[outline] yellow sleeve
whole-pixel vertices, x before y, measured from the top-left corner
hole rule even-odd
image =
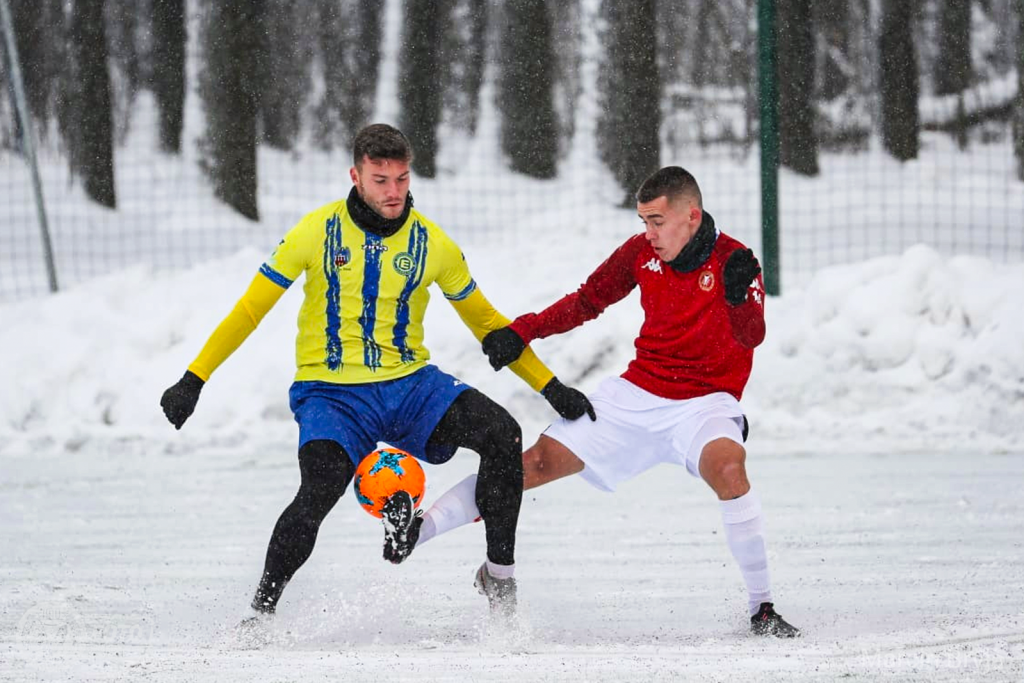
[[[281,297],[286,289],[273,281],[261,271],[256,275],[245,293],[211,335],[195,360],[189,365],[188,369],[206,382],[212,374],[242,343],[257,326],[262,319]]]
[[[474,288],[469,295],[461,299],[448,299],[459,315],[480,342],[488,332],[508,325],[511,321],[495,309],[478,288]],[[510,369],[539,393],[554,376],[553,372],[543,364],[528,345],[518,359],[509,365]]]

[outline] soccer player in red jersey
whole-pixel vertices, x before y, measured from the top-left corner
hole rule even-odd
[[[483,349],[496,371],[516,360],[532,341],[571,330],[592,319],[639,286],[645,318],[635,342],[636,356],[621,376],[606,379],[589,398],[597,420],[558,420],[523,455],[525,490],[577,473],[600,490],[614,491],[617,485],[662,462],[675,463],[707,483],[719,498],[727,545],[738,563],[748,591],[753,633],[792,638],[800,633],[773,609],[760,503],[745,470],[747,422],[739,402],[752,367],[753,351],[765,338],[764,291],[760,265],[751,250],[718,229],[711,215],[703,209],[701,192],[693,175],[676,165],[659,170],[646,179],[637,192],[637,210],[646,230],[628,239],[575,291],[538,313],[528,313],[483,338]],[[419,543],[475,518],[470,493],[476,483],[471,476],[444,495],[425,513]]]

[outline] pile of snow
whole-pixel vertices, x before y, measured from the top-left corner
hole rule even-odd
[[[767,300],[768,337],[756,353],[754,369],[744,400],[752,425],[751,448],[777,452],[957,450],[1015,450],[1024,447],[1024,310],[1019,293],[1024,280],[1024,265],[1003,265],[972,257],[944,258],[928,247],[916,246],[902,255],[821,270],[804,289]],[[167,424],[158,406],[160,393],[179,376],[255,274],[265,255],[251,249],[176,274],[134,269],[92,281],[58,295],[0,306],[0,455],[17,455],[86,448],[185,448],[204,444],[249,450],[258,443],[292,443],[297,433],[286,400],[294,367],[293,344],[301,287],[293,287],[245,344],[216,374],[204,391],[196,413],[179,434]],[[509,316],[539,308],[574,289],[617,244],[609,239],[574,239],[558,243],[524,238],[516,248],[466,250],[480,287]],[[539,354],[563,381],[591,391],[604,376],[621,373],[633,355],[633,340],[642,317],[636,292],[581,329],[535,344]],[[522,423],[529,443],[553,416],[545,402],[509,372],[492,373],[472,336],[437,294],[427,317],[427,343],[437,364],[504,403]]]

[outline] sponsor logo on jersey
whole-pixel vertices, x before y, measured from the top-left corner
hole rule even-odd
[[[406,276],[410,275],[415,270],[415,261],[411,254],[405,252],[396,253],[392,263],[395,270],[399,273]]]
[[[661,273],[663,272],[661,262],[657,257],[654,257],[644,264],[643,264],[642,268],[647,269],[653,272]]]
[[[715,278],[713,273],[709,270],[705,270],[700,275],[698,281],[699,287],[706,292],[712,290],[715,284]]]
[[[364,244],[362,247],[365,251],[372,252],[374,251],[379,252],[384,252],[388,251],[388,246],[381,243],[371,243],[369,242]]]
[[[334,260],[335,266],[339,268],[348,264],[351,260],[351,253],[348,247],[342,247],[339,251]]]

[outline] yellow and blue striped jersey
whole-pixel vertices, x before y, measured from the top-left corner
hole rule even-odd
[[[290,230],[260,269],[248,292],[214,333],[190,369],[205,380],[235,350],[290,285],[304,274],[304,300],[299,312],[296,346],[297,381],[320,381],[347,384],[383,381],[408,375],[424,366],[431,356],[423,343],[423,319],[430,296],[428,287],[435,282],[479,340],[489,331],[509,324],[509,320],[496,311],[478,289],[459,246],[436,225],[413,207],[403,227],[387,238],[363,230],[351,219],[344,199],[314,210]],[[538,391],[554,376],[528,348],[511,369]]]

